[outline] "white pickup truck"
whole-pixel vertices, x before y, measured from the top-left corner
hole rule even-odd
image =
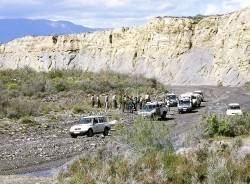
[[[165,118],[167,114],[168,110],[168,107],[167,107],[165,102],[147,102],[138,113],[139,116],[146,117],[151,117],[149,118],[158,117]]]

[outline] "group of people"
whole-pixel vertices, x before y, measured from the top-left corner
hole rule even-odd
[[[151,101],[150,97],[151,96],[147,93],[144,98],[141,95],[137,96],[130,96],[125,93],[124,95],[119,95],[119,97],[114,93],[111,98],[112,101],[110,102],[108,93],[105,95],[103,101],[104,99],[105,108],[107,109],[112,108],[116,109],[118,108],[122,110],[122,112],[129,111],[127,112],[133,113],[133,111],[137,111],[138,107],[140,109],[142,108],[144,103],[149,102]],[[102,108],[101,97],[102,96],[98,95],[95,97],[93,93],[91,96],[91,104],[94,108],[97,102],[97,108]]]
[[[95,107],[95,103],[97,102],[97,108],[101,108],[102,106],[101,99],[100,95],[97,95],[96,97],[96,101],[93,93],[91,96],[91,103],[92,107]],[[108,110],[109,107],[109,97],[107,93],[104,98],[105,106]],[[116,97],[116,95],[114,95],[113,98],[114,104],[114,108],[117,108]]]

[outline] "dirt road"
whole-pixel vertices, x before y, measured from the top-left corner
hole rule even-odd
[[[205,102],[202,102],[200,107],[194,109],[191,113],[179,114],[177,108],[178,107],[171,107],[168,116],[167,124],[171,127],[171,131],[170,135],[176,148],[184,147],[188,147],[193,145],[199,142],[201,135],[199,131],[194,131],[194,127],[197,126],[202,119],[202,115],[211,114],[226,114],[227,105],[230,103],[239,103],[242,109],[246,109],[250,113],[250,88],[230,87],[208,86],[168,86],[169,91],[177,94],[178,96],[186,92],[191,92],[197,90],[201,90],[204,94]]]

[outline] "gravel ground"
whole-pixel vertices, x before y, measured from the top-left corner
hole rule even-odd
[[[96,135],[90,138],[86,137],[78,137],[75,139],[71,138],[68,132],[69,128],[76,123],[81,116],[79,115],[71,115],[69,111],[64,114],[52,113],[42,117],[37,117],[36,121],[40,123],[39,127],[35,126],[27,127],[20,125],[18,121],[14,122],[4,119],[0,121],[0,129],[2,133],[0,133],[0,182],[5,184],[10,183],[14,184],[17,183],[56,183],[56,179],[58,172],[58,167],[72,160],[76,157],[87,152],[92,152],[103,146],[110,144],[112,133],[105,138],[101,135]],[[234,102],[240,103],[241,107],[250,110],[250,89],[242,87],[195,86],[168,86],[169,91],[179,95],[185,92],[200,90],[204,91],[205,100],[200,107],[196,109],[191,113],[179,114],[176,107],[171,107],[166,119],[159,121],[164,121],[169,125],[171,132],[169,136],[176,148],[184,147],[188,147],[199,141],[199,132],[193,132],[191,127],[197,124],[201,120],[202,114],[216,113],[217,114],[225,114],[227,104]],[[136,114],[124,113],[123,121],[126,123],[133,123]],[[114,111],[110,111],[105,114],[110,117]],[[192,135],[193,139],[188,139]]]

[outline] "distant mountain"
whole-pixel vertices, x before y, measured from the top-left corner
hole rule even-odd
[[[105,29],[99,28],[90,28],[79,25],[76,25],[71,22],[67,21],[53,21],[42,19],[33,20],[29,19],[0,19],[0,43],[5,43],[17,38],[23,37],[29,35],[45,36],[57,34],[65,34],[78,33],[92,31],[96,31],[103,30]]]

